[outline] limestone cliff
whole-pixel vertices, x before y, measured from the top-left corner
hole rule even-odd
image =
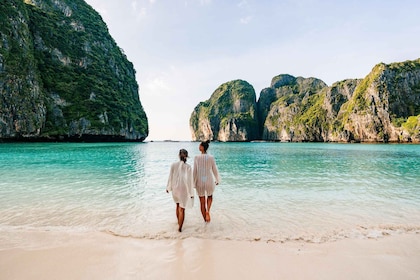
[[[249,141],[257,139],[258,135],[258,123],[256,107],[256,95],[253,87],[247,82],[240,80],[236,80],[223,84],[217,88],[208,100],[197,105],[190,118],[190,124],[193,141],[199,140],[240,141]]]
[[[338,115],[338,121],[342,122],[343,130],[348,132],[348,138],[341,140],[368,142],[420,142],[420,59],[413,61],[409,61],[398,63],[394,63],[387,65],[382,63],[375,66],[369,74],[360,83],[355,89],[352,98],[346,103],[342,107]]]
[[[286,74],[273,77],[270,87],[262,90],[257,105],[258,118],[250,118],[248,126],[242,121],[242,134],[254,135],[246,140],[259,139],[269,141],[302,142],[396,142],[405,143],[409,142],[420,143],[420,59],[417,60],[388,64],[379,63],[364,79],[351,79],[337,82],[329,87],[321,80],[314,78],[294,77]],[[218,108],[224,100],[212,96],[210,100],[199,105],[193,113],[190,123],[193,134],[193,140],[200,139],[216,139],[222,141],[237,141],[237,138],[227,136],[231,126],[226,126],[219,130],[218,122],[213,120],[209,113],[209,108]],[[217,110],[217,120],[230,116],[233,112],[232,106],[223,106],[224,110]],[[255,123],[258,119],[258,136],[254,136]]]
[[[323,127],[323,132],[318,140],[319,141],[344,142],[351,142],[349,132],[342,129],[343,126],[341,121],[337,119],[340,112],[342,112],[342,106],[352,99],[355,88],[360,84],[361,80],[359,79],[350,79],[334,83],[332,86],[327,88],[325,94],[323,104],[320,104],[322,109],[326,113],[325,118],[325,123]],[[320,93],[321,98],[324,93]]]
[[[276,141],[316,141],[319,136],[322,132],[319,126],[320,122],[317,118],[312,119],[311,115],[317,112],[308,111],[311,107],[320,101],[316,94],[321,90],[328,86],[322,81],[315,78],[309,78],[295,77],[288,75],[280,75],[272,79],[271,87],[265,90],[260,94],[259,105],[260,114],[263,128],[262,139]],[[309,116],[311,120],[306,120]]]
[[[329,87],[319,81],[315,84],[306,79],[308,84],[313,84],[308,88],[302,88],[302,90],[290,90],[293,85],[293,78],[288,75],[282,75],[280,80],[287,81],[280,83],[278,89],[273,85],[269,88],[262,91],[260,96],[259,105],[263,129],[262,139],[274,141],[368,142],[420,142],[420,117],[420,60],[397,63],[387,64],[378,64],[364,79],[340,81]],[[267,94],[273,100],[267,108]]]
[[[37,64],[33,49],[34,49],[32,37],[29,27],[30,18],[29,12],[22,1],[3,1],[0,5],[0,117],[0,138],[7,137],[13,137],[19,134],[23,137],[34,135],[40,135],[42,126],[45,124],[46,116],[45,94],[42,92],[40,75],[37,69]]]
[[[148,136],[148,124],[146,115],[140,102],[134,68],[109,34],[107,27],[97,12],[81,0],[7,0],[0,3],[0,140],[45,140],[58,141],[62,140],[89,141],[142,141]]]

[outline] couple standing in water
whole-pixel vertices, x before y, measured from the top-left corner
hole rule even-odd
[[[199,149],[201,154],[194,157],[194,165],[193,169],[189,164],[186,163],[188,156],[188,151],[182,148],[179,152],[179,157],[180,161],[172,164],[171,167],[167,185],[166,192],[172,191],[172,195],[175,203],[176,203],[176,215],[178,220],[179,232],[181,232],[185,216],[185,208],[191,208],[193,204],[194,193],[193,188],[195,188],[200,200],[200,207],[203,218],[206,222],[210,222],[210,210],[213,200],[213,194],[215,187],[220,182],[220,178],[214,157],[208,154],[207,153],[210,141],[200,142]]]

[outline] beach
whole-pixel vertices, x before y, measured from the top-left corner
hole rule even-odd
[[[182,233],[178,232],[173,198],[165,191],[170,165],[176,160],[180,148],[185,148],[191,153],[189,163],[198,152],[197,143],[76,143],[58,144],[52,143],[8,144],[0,146],[0,279],[207,279],[420,279],[420,145],[355,145],[316,143],[212,143],[210,154],[215,155],[222,180],[215,190],[210,223],[203,222],[197,196],[193,208],[186,211],[186,218]]]
[[[104,233],[22,232],[2,232],[0,242],[0,279],[158,279],[414,279],[418,279],[420,272],[420,233],[400,234],[373,239],[346,239],[338,241],[322,243],[294,242],[278,242],[215,240],[192,238],[182,238],[182,232],[178,239],[150,240],[126,237],[119,237]]]

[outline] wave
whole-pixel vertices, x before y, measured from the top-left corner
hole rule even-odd
[[[216,227],[210,225],[206,225],[195,227],[185,227],[184,231],[179,233],[175,224],[169,229],[157,231],[130,231],[118,229],[99,229],[84,227],[66,227],[60,226],[56,227],[52,226],[48,227],[14,226],[0,225],[0,236],[6,237],[14,236],[14,233],[25,233],[41,234],[44,232],[60,235],[72,234],[83,235],[88,235],[92,233],[101,233],[120,238],[147,240],[181,240],[191,238],[231,241],[264,242],[269,243],[285,243],[289,242],[312,243],[324,243],[333,242],[346,239],[377,239],[384,238],[388,236],[406,234],[420,234],[420,225],[384,224],[371,226],[359,225],[353,228],[329,230],[324,232],[320,231],[316,232],[296,232],[291,234],[267,232],[261,233],[248,231],[236,232],[218,232]],[[17,239],[15,243],[20,243]]]
[[[102,232],[116,237],[137,239],[158,240],[175,240],[191,238],[207,239],[224,240],[228,241],[232,240],[237,241],[242,241],[274,243],[299,242],[310,243],[322,243],[333,242],[345,239],[377,239],[392,235],[405,234],[420,234],[420,225],[390,225],[364,226],[360,225],[352,229],[339,229],[321,233],[312,233],[308,232],[289,235],[285,234],[285,235],[280,234],[278,235],[262,234],[246,235],[242,233],[233,233],[225,235],[217,234],[209,234],[204,232],[194,231],[185,231],[181,233],[177,232],[176,230],[172,231],[152,233],[145,233],[141,234],[118,232],[111,230],[103,230]]]

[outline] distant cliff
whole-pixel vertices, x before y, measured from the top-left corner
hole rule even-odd
[[[375,66],[369,75],[366,76],[354,90],[352,98],[342,106],[337,116],[340,126],[337,127],[339,131],[348,132],[348,136],[342,140],[368,142],[420,142],[420,59],[413,61],[409,61],[398,63],[394,63],[387,65],[382,63]]]
[[[262,91],[260,95],[259,104],[260,117],[263,131],[262,135],[262,139],[267,140],[300,141],[316,141],[319,132],[318,124],[319,120],[314,119],[313,112],[306,111],[318,101],[314,96],[322,89],[328,87],[325,83],[319,79],[311,78],[294,77],[289,75],[280,75],[272,79],[271,87]],[[308,139],[303,138],[308,137]]]
[[[0,140],[13,140],[32,141],[36,140],[63,141],[142,141],[148,136],[148,123],[146,115],[140,102],[134,68],[109,34],[107,27],[97,12],[81,0],[7,0],[0,5]]]
[[[210,99],[197,105],[192,114],[190,120],[190,124],[193,141],[199,140],[216,139],[222,141],[247,141],[258,138],[258,124],[256,98],[255,89],[248,83],[241,80],[236,80],[223,84],[215,90]]]
[[[243,135],[252,135],[252,137],[243,137],[241,141],[251,141],[257,139],[269,141],[300,142],[395,142],[405,143],[410,142],[420,143],[420,59],[386,65],[382,63],[375,66],[369,74],[363,79],[346,80],[334,83],[330,88],[321,80],[313,78],[294,77],[286,74],[274,77],[270,87],[262,90],[257,105],[258,136],[247,132],[248,124],[242,123]],[[209,134],[202,134],[204,126],[191,126],[193,135],[199,135],[203,138],[222,141],[236,141]],[[194,119],[196,123],[206,123],[207,116],[202,114],[198,119]],[[213,106],[217,106],[218,101],[213,99]],[[223,113],[217,116],[218,120],[224,117]]]

